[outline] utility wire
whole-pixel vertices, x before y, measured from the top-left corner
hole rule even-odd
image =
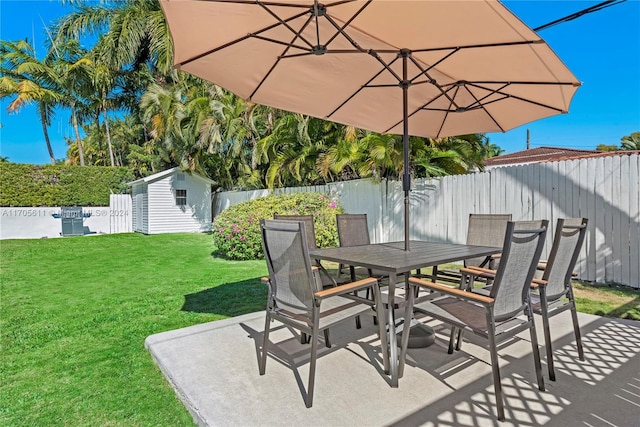
[[[580,11],[556,20],[546,24],[533,29],[536,32],[549,28],[558,24],[570,21],[578,18],[589,13],[595,12],[624,2],[627,0],[608,0]]]

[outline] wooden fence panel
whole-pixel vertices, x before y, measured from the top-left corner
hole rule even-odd
[[[617,282],[640,288],[640,155],[634,154],[495,168],[482,173],[429,179],[418,179],[414,181],[410,199],[411,238],[418,239],[461,243],[466,240],[468,214],[473,213],[512,213],[514,220],[549,219],[550,227],[543,256],[548,256],[557,219],[563,217],[587,217],[589,221],[585,243],[580,255],[576,269],[582,279],[597,282]],[[323,186],[303,187],[279,190],[283,192],[308,191],[334,192],[341,200],[346,212],[367,213],[372,240],[376,242],[402,240],[404,236],[404,202],[401,182],[384,180],[378,183],[368,180],[356,180]],[[265,189],[260,191],[220,193],[216,196],[216,214],[232,204],[269,194]]]
[[[630,276],[628,284],[636,288],[640,288],[640,156],[629,157],[629,177],[628,181],[629,189],[629,220],[630,226],[629,235],[630,249],[629,254],[630,264],[630,268],[629,272]],[[624,180],[621,185],[626,185]]]

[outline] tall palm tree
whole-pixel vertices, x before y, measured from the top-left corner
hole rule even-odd
[[[182,129],[182,122],[186,115],[186,105],[184,101],[182,87],[178,85],[169,85],[164,87],[154,82],[141,97],[140,102],[142,121],[147,128],[148,132],[164,161],[192,170],[196,167],[190,152],[185,147]]]
[[[59,86],[63,96],[61,104],[71,110],[71,124],[74,130],[75,136],[75,142],[80,165],[85,166],[84,153],[82,139],[80,135],[80,126],[84,119],[84,115],[80,115],[79,112],[82,108],[83,99],[90,95],[87,89],[91,89],[89,68],[92,62],[86,57],[87,51],[81,48],[79,42],[75,40],[67,40],[63,43],[52,41],[47,57],[51,57],[55,68],[58,71],[59,79]]]
[[[8,112],[19,112],[24,106],[35,103],[37,107],[49,156],[53,165],[56,161],[47,129],[55,115],[55,107],[64,97],[58,85],[59,76],[50,61],[41,61],[36,57],[34,48],[26,41],[8,41],[0,40],[0,97],[13,97],[7,108]]]
[[[321,154],[326,151],[326,146],[321,137],[321,132],[324,121],[299,114],[286,113],[277,119],[273,132],[259,140],[257,148],[261,164],[268,165],[265,178],[267,187],[271,188],[284,186],[312,184],[323,181],[317,166]]]
[[[624,150],[640,150],[640,132],[634,132],[629,135],[625,136],[621,138],[621,148]]]
[[[70,2],[77,7],[76,11],[62,18],[56,25],[57,38],[66,39],[77,38],[84,35],[103,35],[102,44],[105,64],[113,69],[123,69],[127,67],[138,68],[145,64],[149,64],[162,75],[172,74],[173,47],[168,27],[158,0],[127,0],[95,2],[95,0],[71,0]]]

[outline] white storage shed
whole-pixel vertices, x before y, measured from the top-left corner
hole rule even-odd
[[[133,231],[148,234],[157,234],[183,232],[211,232],[212,215],[211,206],[211,190],[212,180],[193,173],[182,172],[177,167],[128,183],[132,190],[132,198],[133,206],[132,213]]]

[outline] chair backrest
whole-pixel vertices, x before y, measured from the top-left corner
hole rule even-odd
[[[469,217],[467,238],[466,243],[470,245],[488,246],[501,247],[503,244],[507,226],[507,222],[511,221],[513,215],[509,214],[470,214]],[[484,257],[470,259],[465,261],[465,266],[479,266],[485,261]]]
[[[508,222],[505,235],[502,256],[491,291],[490,296],[495,299],[494,306],[494,317],[496,321],[503,321],[521,314],[528,303],[530,283],[534,276],[542,251],[548,226],[548,220],[530,221]]]
[[[263,220],[259,221],[261,225],[263,248],[269,274],[271,296],[279,308],[288,310],[302,315],[309,316],[313,307],[315,290],[313,274],[306,242],[306,230],[303,222],[296,222],[288,220]]]
[[[274,214],[274,220],[300,221],[305,223],[305,228],[307,241],[307,245],[309,250],[313,250],[317,248],[317,247],[313,215],[292,215]]]
[[[548,301],[553,301],[565,295],[570,285],[571,277],[585,237],[588,220],[585,218],[570,218],[564,219],[560,218],[557,222],[553,243],[544,273],[542,279],[548,282],[546,289]]]
[[[336,214],[337,231],[340,245],[345,247],[367,245],[370,243],[370,238],[366,214]]]

